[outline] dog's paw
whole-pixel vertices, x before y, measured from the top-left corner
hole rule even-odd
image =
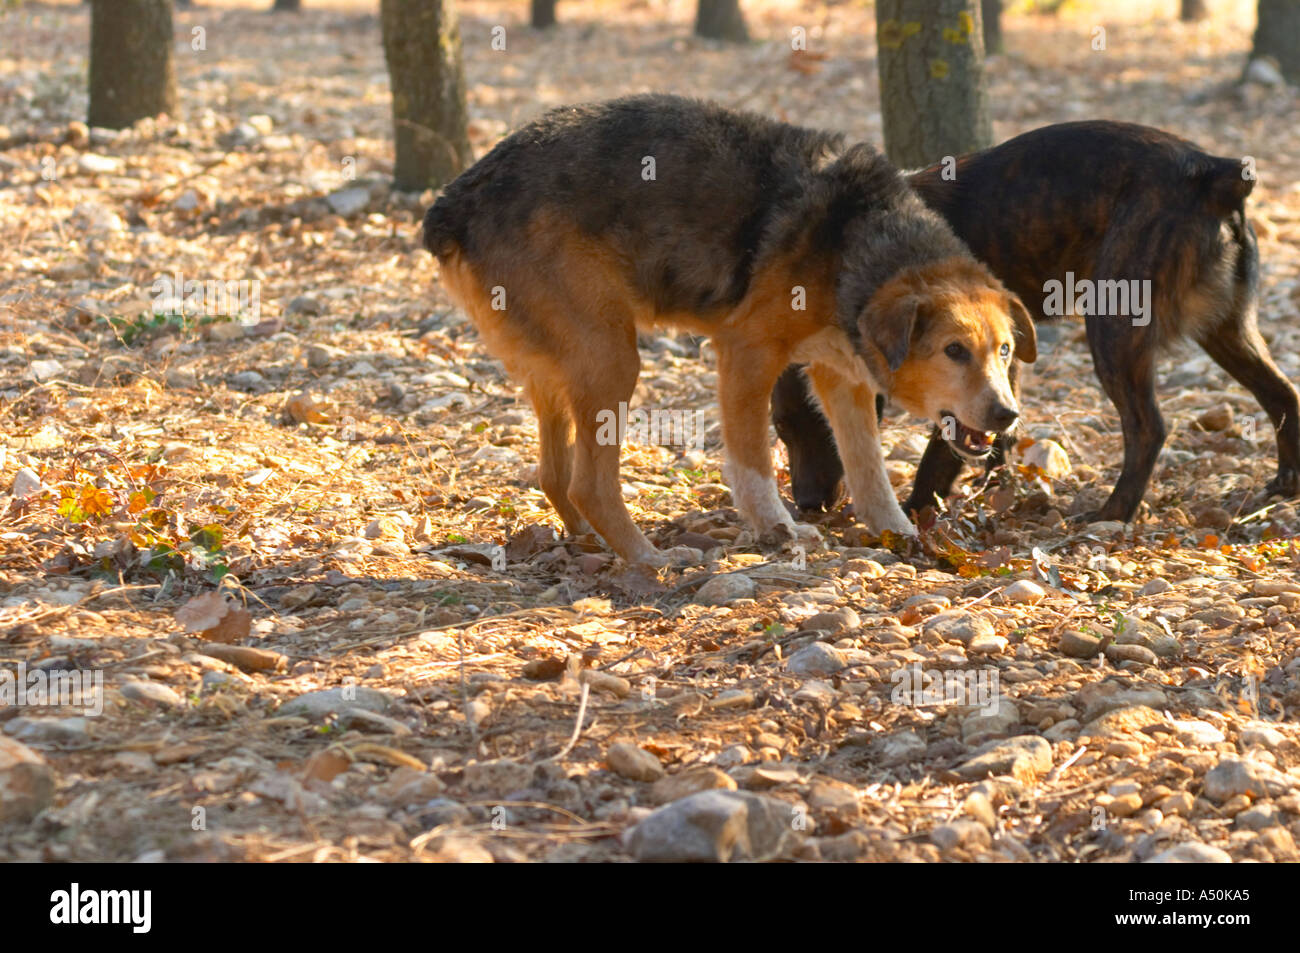
[[[793,542],[797,545],[801,545],[809,549],[818,549],[824,544],[824,538],[819,528],[815,525],[799,522],[795,522],[793,526]]]
[[[656,570],[669,567],[682,568],[703,564],[703,555],[700,550],[685,546],[676,546],[666,550],[655,550],[639,557],[633,562],[637,567],[649,570]]]
[[[1300,495],[1300,471],[1287,467],[1279,466],[1277,475],[1265,486],[1265,492],[1270,496],[1278,496],[1289,498]]]

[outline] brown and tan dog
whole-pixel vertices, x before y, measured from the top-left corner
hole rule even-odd
[[[634,525],[621,495],[618,440],[603,439],[599,422],[631,398],[639,372],[637,329],[663,324],[710,336],[716,348],[727,478],[736,506],[767,543],[819,539],[816,528],[795,524],[778,497],[768,436],[769,394],[787,363],[803,363],[837,439],[859,518],[873,530],[914,533],[887,480],[876,428],[875,394],[888,393],[912,412],[946,424],[973,447],[984,448],[1019,415],[1007,374],[1012,357],[1035,359],[1034,327],[1025,309],[910,190],[896,169],[866,145],[844,148],[839,137],[676,97],[644,96],[555,110],[513,134],[450,185],[425,215],[425,246],[438,257],[445,285],[474,320],[488,347],[522,383],[539,419],[541,486],[572,534],[594,528],[618,554],[634,564],[663,565],[668,561]]]

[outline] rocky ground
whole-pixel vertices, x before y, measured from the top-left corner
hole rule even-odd
[[[763,552],[738,520],[723,486],[710,350],[691,338],[646,338],[639,405],[702,412],[703,448],[629,446],[623,471],[631,510],[659,544],[696,547],[699,564],[652,577],[628,570],[594,539],[563,540],[532,476],[537,434],[528,406],[446,298],[416,230],[427,196],[391,194],[386,82],[375,17],[367,4],[309,1],[302,17],[268,17],[260,0],[178,14],[178,38],[203,28],[206,49],[178,46],[182,115],[117,134],[82,127],[87,19],[76,4],[30,4],[0,21],[0,125],[0,662],[38,686],[64,672],[103,677],[102,712],[18,703],[0,675],[0,859],[617,861],[695,859],[1098,861],[1300,859],[1300,650],[1297,506],[1262,495],[1276,463],[1271,427],[1249,397],[1197,350],[1169,356],[1160,390],[1172,433],[1137,523],[1082,523],[1114,481],[1121,446],[1115,413],[1094,383],[1078,324],[1053,326],[1026,382],[1027,436],[996,490],[967,483],[918,548],[872,538],[842,514],[825,516],[826,549],[804,555]],[[1255,156],[1262,176],[1251,205],[1265,267],[1262,325],[1283,369],[1300,380],[1300,130],[1295,89],[1236,84],[1249,43],[1250,3],[1200,29],[1167,22],[1168,11],[1125,2],[1093,13],[1007,19],[1008,54],[990,62],[998,136],[1082,115],[1156,122],[1223,154]],[[463,3],[473,140],[481,152],[513,124],[552,104],[653,88],[695,93],[879,140],[872,11],[859,5],[750,4],[758,44],[729,50],[690,39],[688,2],[561,5],[564,27],[542,38],[521,26],[522,4]],[[257,314],[155,314],[159,278],[260,281]],[[885,435],[893,480],[904,491],[926,435],[919,423],[892,416]],[[808,29],[812,54],[792,61],[784,39],[794,23]],[[1096,18],[1109,26],[1106,52],[1088,45]],[[495,24],[508,27],[507,52],[487,45]]]

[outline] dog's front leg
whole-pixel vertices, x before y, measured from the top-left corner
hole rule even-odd
[[[775,479],[769,435],[770,396],[774,383],[786,364],[783,356],[763,352],[742,342],[732,344],[714,339],[718,353],[719,398],[726,455],[724,475],[739,513],[758,533],[760,541],[768,545],[778,545],[790,541],[820,545],[822,538],[816,527],[794,522],[782,503]]]
[[[852,382],[825,365],[813,364],[807,367],[808,377],[830,423],[845,469],[845,477],[858,521],[877,533],[887,530],[908,535],[916,535],[916,529],[899,506],[886,472],[876,417],[875,394],[866,384]]]

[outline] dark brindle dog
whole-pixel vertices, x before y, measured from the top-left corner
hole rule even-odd
[[[929,206],[941,214],[981,260],[1042,319],[1049,281],[1065,282],[1068,271],[1078,280],[1150,280],[1153,293],[1149,323],[1123,316],[1088,315],[1085,326],[1098,378],[1120,414],[1124,441],[1123,469],[1111,496],[1093,518],[1130,521],[1138,509],[1166,434],[1155,396],[1155,362],[1163,346],[1183,337],[1197,341],[1222,368],[1252,392],[1276,427],[1279,466],[1269,492],[1294,496],[1300,482],[1300,405],[1295,388],[1277,369],[1257,328],[1258,253],[1254,233],[1245,216],[1244,202],[1253,185],[1237,159],[1212,157],[1180,138],[1149,127],[1105,121],[1051,125],[957,160],[955,178],[944,180],[941,164],[909,175],[911,184]],[[795,502],[803,509],[827,508],[838,500],[841,469],[832,438],[811,401],[800,372],[792,368],[782,376],[773,393],[773,415],[778,434],[787,443]],[[920,463],[913,492],[903,508],[912,513],[946,495],[969,453],[962,440],[943,441],[937,428]],[[987,459],[990,467],[999,462],[1009,441],[1002,437]]]
[[[728,479],[737,507],[763,539],[820,538],[815,528],[795,525],[779,500],[768,437],[769,394],[790,362],[804,363],[845,459],[858,517],[877,531],[915,532],[891,491],[877,438],[875,396],[887,392],[914,413],[939,421],[949,416],[982,433],[1006,429],[1019,415],[1007,373],[1013,356],[1033,361],[1036,336],[1028,312],[914,194],[898,171],[865,144],[844,148],[840,137],[675,97],[647,96],[555,110],[507,138],[448,187],[425,216],[425,246],[439,258],[443,282],[471,316],[487,344],[523,384],[539,418],[539,483],[572,533],[594,528],[627,561],[663,566],[666,560],[637,529],[626,509],[619,480],[619,431],[608,433],[608,417],[630,400],[639,372],[637,328],[664,323],[711,335],[718,355],[718,385]]]

